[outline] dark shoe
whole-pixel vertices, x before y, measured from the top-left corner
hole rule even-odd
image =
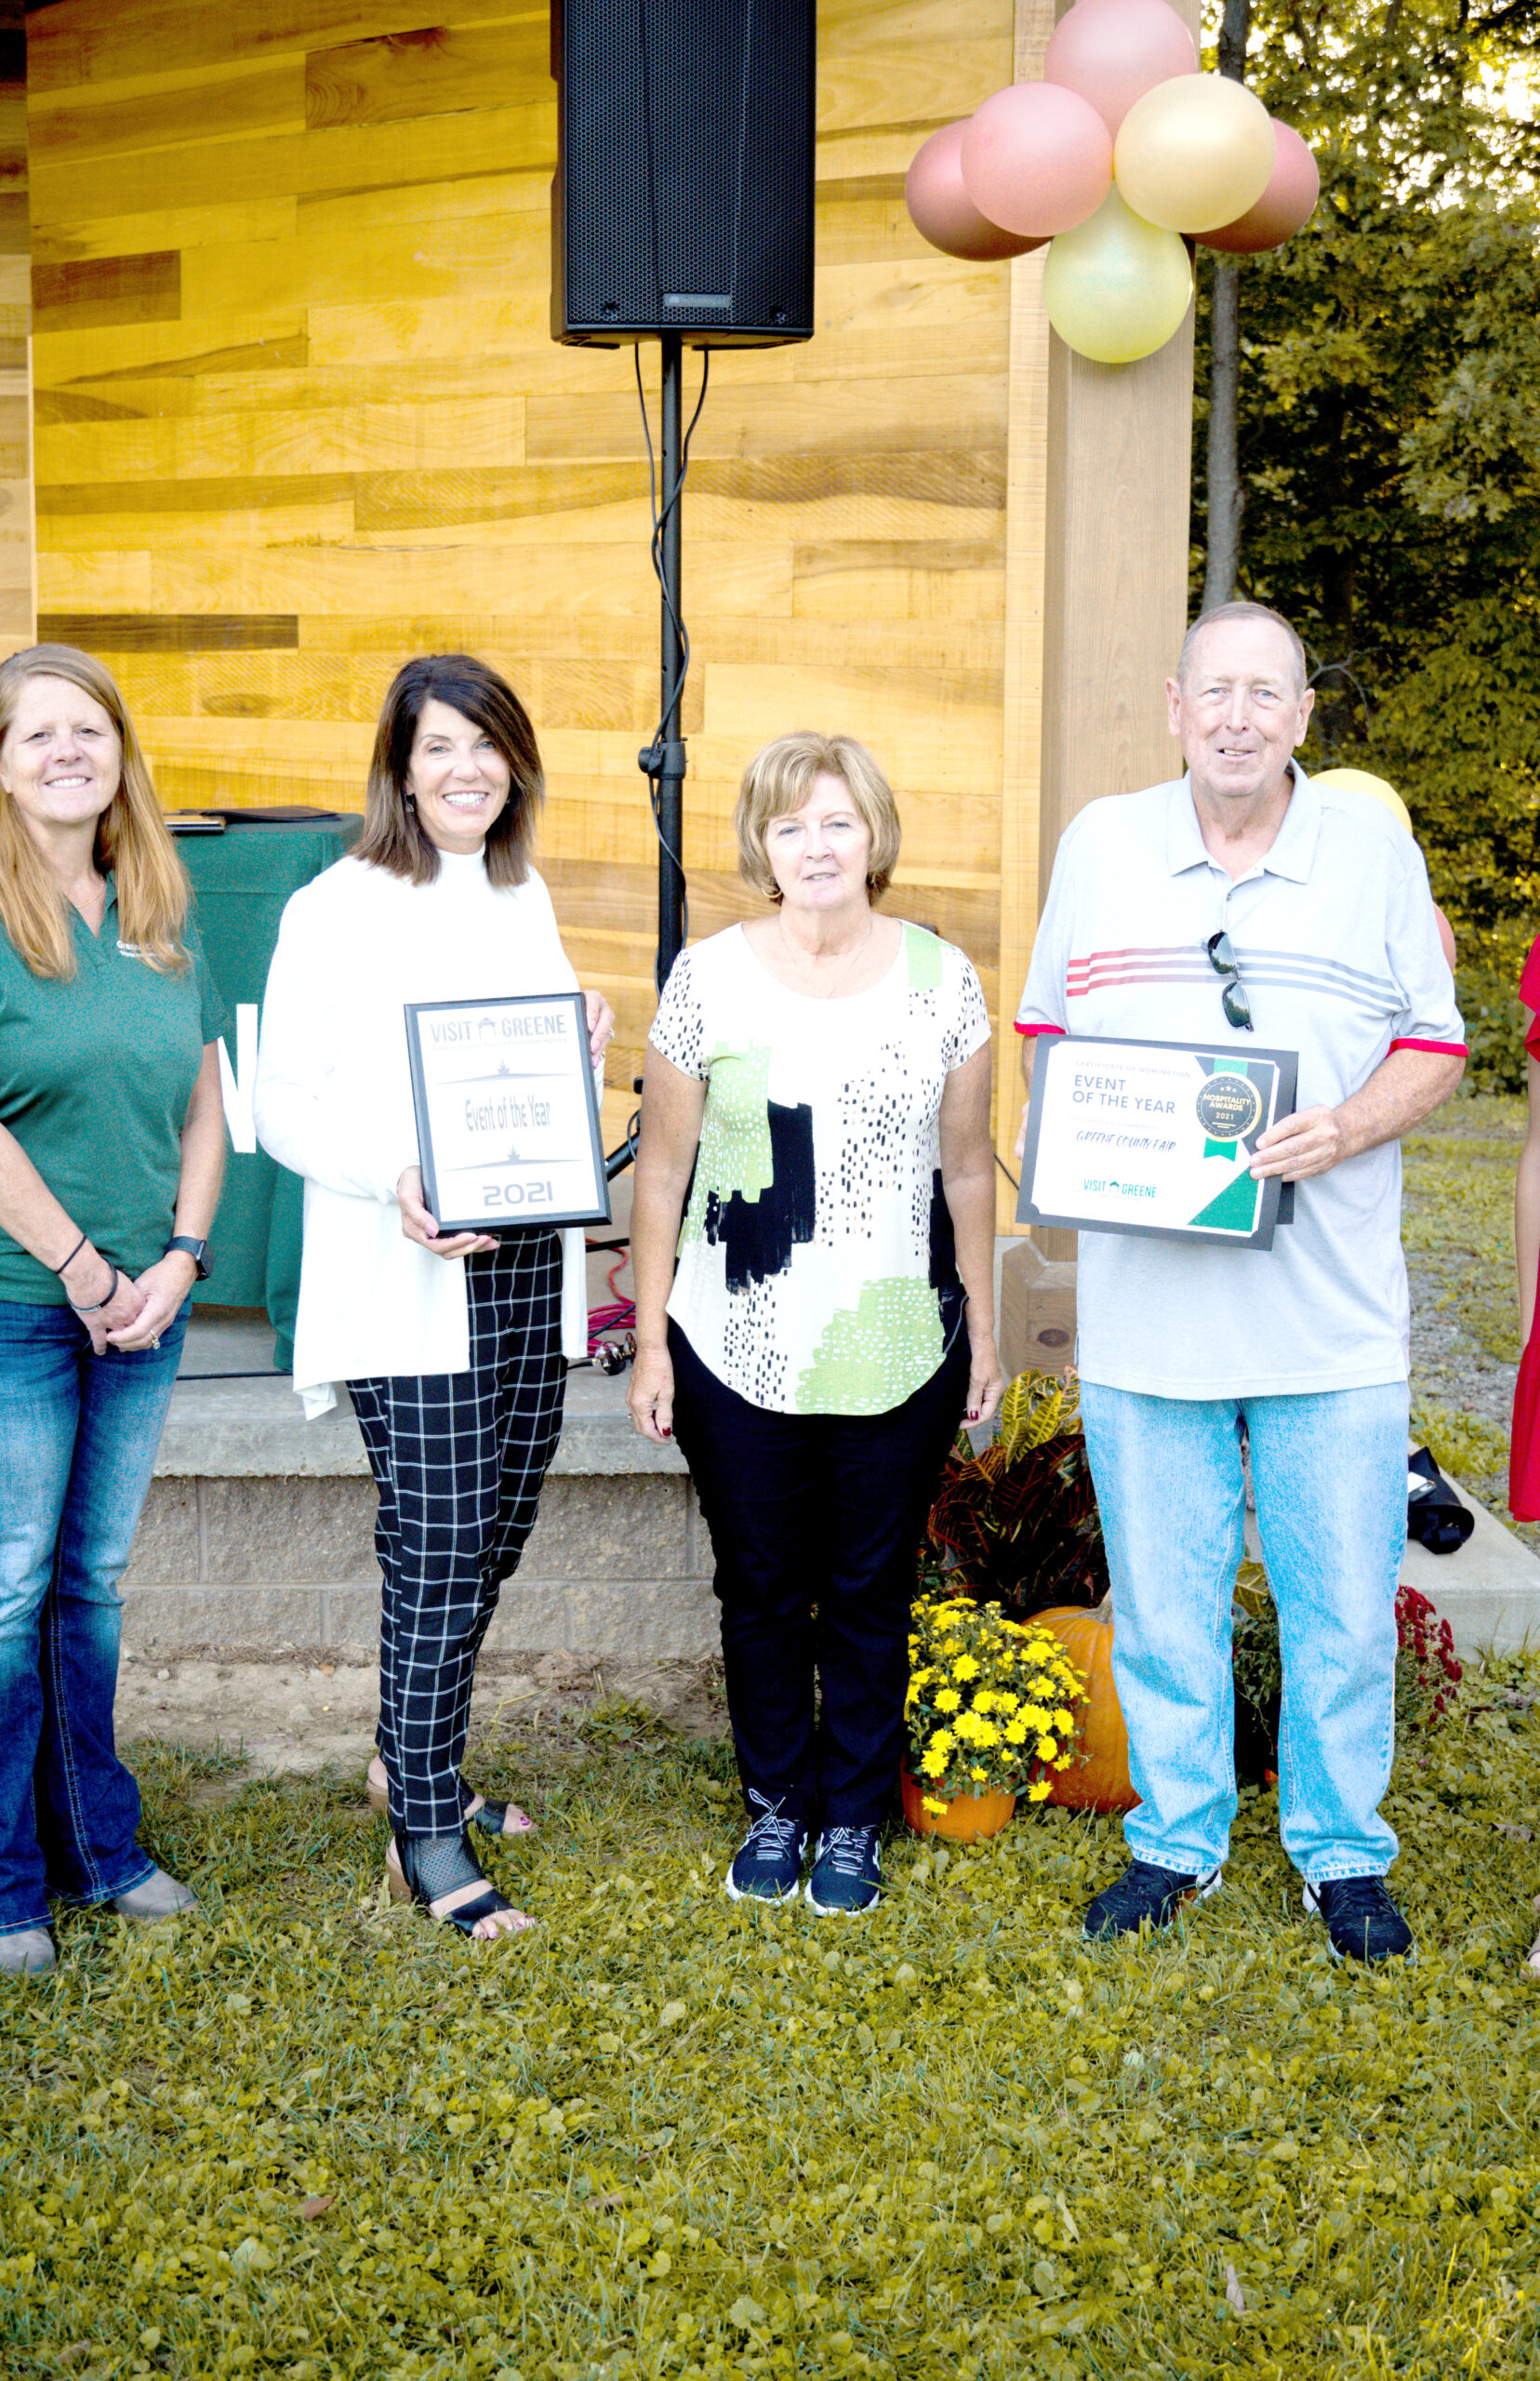
[[[1201,1878],[1135,1859],[1120,1878],[1095,1896],[1086,1911],[1082,1928],[1086,1938],[1098,1939],[1137,1935],[1145,1925],[1156,1932],[1170,1925],[1186,1905],[1210,1896],[1220,1888],[1222,1869],[1216,1869]]]
[[[819,1914],[863,1914],[880,1898],[881,1878],[877,1827],[831,1827],[821,1831],[805,1895],[809,1906]]]
[[[750,1802],[761,1805],[761,1815],[753,1821],[724,1881],[728,1898],[781,1901],[797,1896],[809,1833],[803,1822],[779,1816],[779,1805],[767,1805],[762,1797],[750,1789]]]
[[[386,1853],[386,1880],[392,1899],[416,1901],[438,1922],[450,1924],[468,1936],[486,1941],[533,1927],[537,1922],[515,1909],[481,1871],[463,1829],[458,1835],[392,1837]],[[512,1923],[484,1936],[476,1935],[477,1923],[503,1913],[510,1914]]]
[[[58,1962],[52,1934],[45,1924],[0,1935],[0,1975],[33,1976],[50,1974]]]
[[[494,1838],[517,1836],[535,1830],[535,1821],[516,1804],[492,1802],[475,1791],[464,1811],[465,1823]],[[370,1807],[384,1816],[389,1811],[389,1779],[382,1759],[377,1755],[370,1762],[366,1776],[366,1793]]]
[[[1368,1962],[1415,1957],[1414,1937],[1380,1876],[1362,1876],[1305,1884],[1303,1898],[1307,1914],[1323,1919],[1333,1956]]]

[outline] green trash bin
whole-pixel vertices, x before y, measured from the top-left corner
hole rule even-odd
[[[232,1014],[235,1045],[222,1044],[221,1070],[232,1141],[220,1205],[210,1239],[211,1279],[193,1290],[196,1302],[265,1309],[276,1330],[275,1369],[291,1369],[299,1278],[302,1220],[302,1181],[258,1148],[239,1146],[248,1134],[260,1003],[285,904],[292,894],[346,854],[363,827],[362,817],[298,807],[167,814],[193,887],[195,916],[210,971]]]

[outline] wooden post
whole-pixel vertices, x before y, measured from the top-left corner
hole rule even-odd
[[[1193,335],[1191,312],[1179,333],[1155,354],[1129,366],[1106,366],[1088,362],[1048,333],[1046,465],[1036,907],[1042,909],[1061,832],[1087,801],[1159,781],[1181,766],[1166,729],[1163,685],[1175,658],[1188,617]],[[1017,0],[1017,74],[1041,71],[1028,60],[1064,8],[1048,0]],[[1034,1234],[1051,1261],[1073,1258],[1077,1236],[1066,1230]],[[1178,0],[1178,9],[1197,36],[1199,13],[1196,0]],[[1002,1018],[1010,1011],[1011,989],[1002,973]]]

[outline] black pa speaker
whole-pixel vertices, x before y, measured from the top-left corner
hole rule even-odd
[[[708,346],[780,344],[812,336],[816,0],[552,0],[552,49],[559,100],[559,157],[553,193],[552,337],[567,343],[613,343],[670,330]]]

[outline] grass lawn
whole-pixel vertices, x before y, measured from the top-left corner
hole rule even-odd
[[[476,1774],[535,1802],[540,1838],[496,1856],[498,1873],[543,1922],[536,1935],[479,1950],[379,1898],[384,1828],[364,1807],[361,1778],[242,1784],[218,1757],[146,1759],[147,1842],[206,1895],[208,1921],[146,1935],[86,1916],[65,1924],[58,1976],[0,2001],[8,2142],[0,2181],[0,2370],[9,2375],[551,2376],[777,2374],[942,2376],[1220,2375],[1532,2375],[1540,2365],[1538,2000],[1515,1972],[1531,1930],[1540,1725],[1517,1689],[1540,1676],[1514,1660],[1472,1682],[1461,1718],[1403,1752],[1388,1810],[1404,1843],[1395,1880],[1422,1942],[1419,1964],[1378,1976],[1334,1965],[1281,1856],[1272,1796],[1246,1797],[1225,1893],[1158,1949],[1089,1953],[1077,1931],[1083,1900],[1121,1865],[1117,1826],[1034,1810],[989,1849],[931,1858],[895,1838],[885,1902],[863,1923],[729,1905],[719,1882],[737,1821],[725,1749],[684,1742],[626,1705],[481,1755]]]

